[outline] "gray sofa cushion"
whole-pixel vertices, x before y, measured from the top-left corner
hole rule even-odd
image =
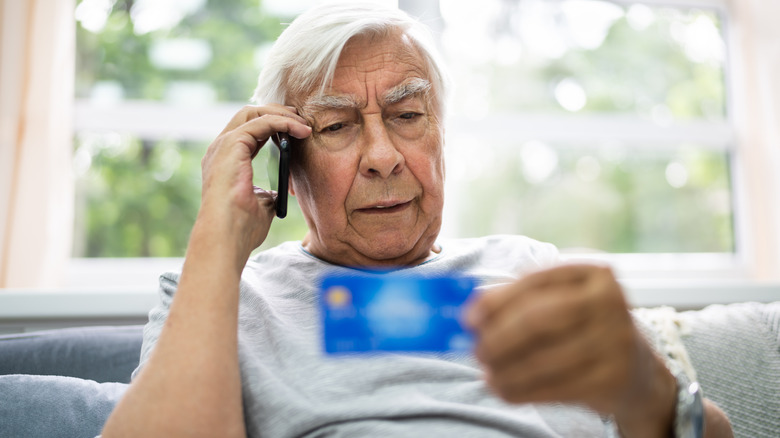
[[[0,375],[0,437],[50,438],[93,437],[99,434],[108,416],[128,385],[121,383],[99,383],[94,381],[63,376]]]
[[[771,304],[748,303],[725,306],[711,306],[701,311],[677,313],[662,309],[645,309],[644,315],[657,324],[673,328],[672,337],[682,342],[706,396],[716,402],[730,416],[736,437],[780,437],[780,302]],[[98,434],[111,410],[128,385],[121,383],[103,383],[71,377],[0,375],[0,432],[0,437],[48,437],[93,436]],[[0,374],[9,370],[67,375],[105,381],[126,381],[137,363],[140,349],[141,327],[68,329],[24,335],[0,337]]]
[[[710,306],[700,311],[680,313],[680,334],[697,374],[705,396],[713,400],[729,415],[736,437],[780,437],[780,302],[770,304],[748,303]]]
[[[132,372],[138,364],[142,339],[142,325],[134,326],[86,327],[52,330],[21,334],[0,336],[0,375],[17,374],[54,375],[77,377],[102,382],[115,382],[128,383]]]

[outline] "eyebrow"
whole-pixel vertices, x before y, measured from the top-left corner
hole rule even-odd
[[[360,107],[360,103],[352,95],[329,95],[323,94],[310,97],[303,105],[303,110],[308,113],[332,109],[357,108]]]
[[[306,100],[302,108],[305,113],[313,113],[333,109],[339,109],[358,108],[363,105],[358,99],[351,95],[331,95],[324,94],[313,96]],[[397,85],[385,92],[381,99],[384,106],[392,105],[412,96],[427,94],[432,87],[430,81],[420,78],[413,78]]]
[[[386,92],[382,99],[385,106],[391,105],[400,102],[409,97],[419,95],[425,95],[431,90],[431,84],[428,80],[420,78],[414,78],[397,85]]]

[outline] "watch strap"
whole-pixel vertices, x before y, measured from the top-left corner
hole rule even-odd
[[[703,438],[704,415],[703,400],[700,385],[696,382],[692,382],[684,372],[679,372],[674,375],[677,381],[677,400],[674,424],[674,434],[675,438]]]

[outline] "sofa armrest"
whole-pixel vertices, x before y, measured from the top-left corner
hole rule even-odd
[[[712,400],[726,412],[730,418],[736,437],[776,437],[780,428],[780,302],[771,304],[749,303],[710,306],[700,311],[683,312],[679,314],[679,324],[681,337],[696,372],[705,396]]]
[[[69,376],[101,382],[115,382],[128,383],[132,372],[138,365],[142,340],[142,325],[128,326],[82,327],[0,336],[0,375],[17,374]]]
[[[89,380],[60,376],[14,375],[0,375],[0,437],[52,438],[80,438],[97,436],[114,407],[127,388],[129,384],[117,383],[99,383]]]

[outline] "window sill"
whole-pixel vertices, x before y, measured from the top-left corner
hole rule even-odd
[[[146,323],[148,311],[159,302],[156,291],[146,289],[104,290],[31,290],[9,289],[0,291],[0,334],[25,332],[66,327],[93,325],[118,325],[141,324]],[[629,301],[635,307],[651,307],[666,305],[682,310],[699,309],[711,304],[727,304],[741,302],[771,302],[780,300],[780,283],[720,282],[684,282],[622,281]]]
[[[89,319],[104,318],[115,319],[145,319],[150,309],[158,303],[157,290],[128,288],[124,289],[70,289],[48,290],[24,289],[0,289],[0,321],[23,319],[56,319],[60,318]],[[764,302],[780,301],[780,283],[762,283],[739,281],[689,281],[621,280],[630,304],[636,307],[650,307],[668,305],[680,309],[690,309],[701,308],[710,304],[726,304],[749,301]]]
[[[182,258],[150,258],[146,259],[72,259],[64,288],[54,290],[0,289],[0,333],[27,331],[80,325],[127,324],[141,324],[146,322],[148,311],[158,303],[157,289],[160,272],[180,269]],[[750,301],[771,302],[780,300],[780,281],[758,282],[751,280],[736,255],[726,254],[564,254],[563,259],[569,261],[581,260],[601,262],[613,266],[631,305],[637,307],[652,307],[666,305],[682,310],[702,308],[711,304],[725,304]]]

